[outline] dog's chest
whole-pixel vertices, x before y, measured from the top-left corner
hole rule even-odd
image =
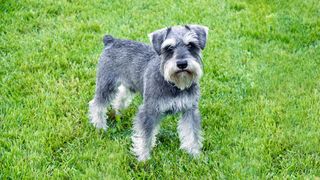
[[[196,104],[197,100],[196,97],[192,96],[177,96],[179,97],[169,98],[164,98],[159,101],[159,108],[160,112],[178,112],[186,110],[192,108],[192,106]]]

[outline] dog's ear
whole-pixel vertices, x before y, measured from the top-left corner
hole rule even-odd
[[[187,25],[191,30],[197,34],[199,41],[200,48],[203,49],[205,48],[208,35],[208,31],[209,31],[208,27],[199,25]]]
[[[158,30],[149,34],[148,36],[152,45],[154,49],[158,54],[159,56],[161,53],[161,46],[165,39],[167,35],[168,29],[169,28],[165,28]]]

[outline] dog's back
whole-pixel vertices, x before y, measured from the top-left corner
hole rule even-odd
[[[103,67],[106,70],[112,70],[114,77],[118,77],[120,82],[128,87],[134,91],[138,91],[143,92],[143,75],[147,65],[150,60],[154,59],[155,56],[157,56],[155,52],[152,47],[146,44],[134,41],[128,40],[116,39],[109,35],[105,35],[103,39],[103,44],[104,42],[105,48],[100,59],[100,63],[99,67]]]

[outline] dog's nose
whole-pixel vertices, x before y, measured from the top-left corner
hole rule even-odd
[[[183,60],[179,61],[177,61],[177,67],[181,69],[185,69],[188,65],[187,61]]]

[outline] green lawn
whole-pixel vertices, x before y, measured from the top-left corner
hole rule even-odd
[[[258,1],[250,0],[171,1],[137,1],[133,2],[117,1],[74,1],[0,0],[0,179],[31,179],[64,178],[85,179],[89,178],[106,179],[154,178],[169,179],[218,179],[315,178],[320,176],[320,0],[296,0],[288,1],[264,0]],[[171,116],[164,119],[158,139],[158,145],[152,153],[152,159],[144,163],[138,163],[130,152],[132,120],[141,101],[141,97],[137,97],[129,109],[125,110],[122,117],[115,117],[109,120],[110,127],[106,133],[95,129],[87,122],[88,101],[94,96],[96,65],[103,47],[102,38],[106,33],[116,37],[148,42],[147,34],[159,28],[179,24],[194,23],[210,27],[208,43],[204,53],[204,76],[201,81],[202,98],[200,102],[204,140],[203,153],[199,159],[194,159],[179,149],[179,141],[176,130],[177,126],[177,117]]]

